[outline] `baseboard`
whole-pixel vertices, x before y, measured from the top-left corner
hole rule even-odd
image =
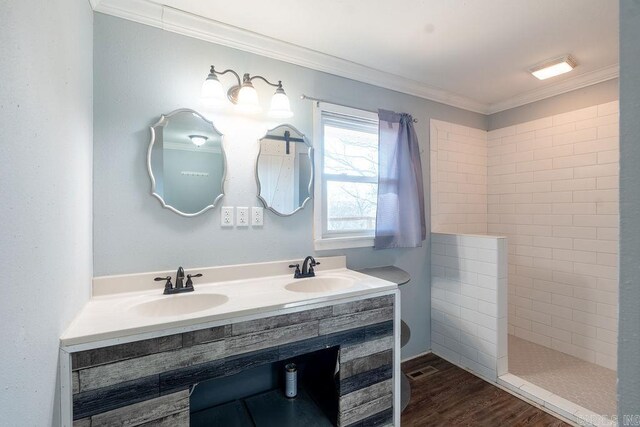
[[[431,349],[430,351],[429,349],[428,351],[421,353],[417,355],[411,356],[407,358],[403,359],[401,359],[401,363],[403,363],[417,358],[425,356],[432,353]]]

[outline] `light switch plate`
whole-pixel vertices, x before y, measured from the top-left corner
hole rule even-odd
[[[263,208],[261,207],[252,207],[251,210],[251,224],[254,226],[263,226]]]
[[[221,226],[226,227],[232,227],[234,224],[234,208],[232,207],[224,207],[224,205],[221,209]]]
[[[249,211],[248,207],[237,207],[237,218],[236,225],[239,227],[248,227],[249,225]]]

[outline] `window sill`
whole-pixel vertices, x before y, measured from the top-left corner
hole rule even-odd
[[[325,250],[342,249],[355,248],[374,247],[374,236],[358,236],[356,237],[343,237],[327,238],[314,240],[314,250]]]

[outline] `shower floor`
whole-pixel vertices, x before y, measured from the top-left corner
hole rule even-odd
[[[616,372],[611,370],[552,349],[509,335],[508,340],[508,369],[510,373],[534,384],[587,409],[601,415],[612,415],[617,413],[616,394]]]

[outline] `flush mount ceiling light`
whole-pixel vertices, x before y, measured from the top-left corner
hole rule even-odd
[[[207,136],[199,135],[189,135],[189,138],[193,144],[199,147],[205,144],[208,139],[208,137]]]
[[[234,70],[228,69],[221,72],[215,70],[213,64],[202,88],[201,100],[204,106],[216,108],[221,107],[225,102],[225,97],[235,105],[239,111],[250,114],[260,113],[261,109],[259,102],[258,95],[253,85],[253,80],[258,79],[273,87],[277,88],[272,98],[269,113],[269,117],[280,118],[288,118],[293,116],[290,106],[289,100],[284,90],[280,81],[276,84],[259,75],[251,76],[247,73],[243,74],[242,82],[239,76]],[[223,85],[217,77],[231,72],[236,78],[237,84],[225,91]]]
[[[569,55],[565,55],[565,56],[546,61],[533,67],[529,70],[531,74],[540,80],[544,80],[553,77],[566,73],[572,70],[577,66],[577,61]]]

